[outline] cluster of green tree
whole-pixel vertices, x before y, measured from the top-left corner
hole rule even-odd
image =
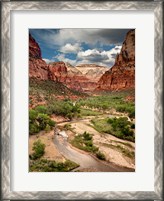
[[[93,139],[92,135],[88,133],[85,131],[84,133],[80,135],[80,134],[74,137],[75,138],[71,141],[72,145],[82,150],[89,152],[91,152],[97,156],[97,158],[102,159],[100,160],[105,160],[105,155],[98,150],[100,149],[93,144]]]
[[[65,100],[61,101],[57,100],[54,102],[53,102],[46,107],[46,106],[41,105],[34,108],[29,111],[29,126],[30,134],[37,133],[42,130],[50,131],[55,125],[55,122],[50,119],[49,115],[50,115],[54,114],[63,116],[71,120],[72,118],[77,117],[80,115],[80,108],[78,104],[75,104],[73,103],[69,100]]]
[[[37,159],[39,160],[30,160],[30,172],[68,172],[78,167],[79,167],[79,165],[72,161],[68,160],[67,160],[64,162],[57,162],[53,160],[41,159]]]
[[[119,118],[113,118],[97,119],[93,119],[92,122],[94,126],[94,128],[100,132],[102,132],[106,133],[111,134],[119,138],[135,142],[135,135],[133,129],[135,128],[135,124],[131,123],[126,117],[121,117]]]
[[[42,112],[37,111],[39,110],[34,109],[30,109],[29,112],[29,133],[32,134],[37,133],[42,130],[48,131],[52,129],[55,125],[55,122],[52,120],[51,120],[49,116],[42,111]]]
[[[44,155],[45,151],[45,144],[41,142],[40,138],[39,140],[35,141],[33,145],[33,148],[32,148],[34,152],[32,152],[34,153],[30,155],[30,159],[35,160],[40,158]]]
[[[135,137],[133,129],[134,128],[134,124],[130,123],[126,117],[121,117],[119,118],[109,118],[107,122],[112,126],[112,132],[114,132],[117,137],[128,140],[133,141],[135,141]]]
[[[63,116],[69,118],[70,120],[75,117],[79,115],[80,111],[80,108],[78,104],[74,104],[72,101],[68,100],[63,100],[65,101],[56,101],[52,104],[49,105],[47,109],[48,109],[48,113],[50,114],[54,114]]]
[[[125,103],[127,104],[121,105],[116,106],[116,111],[121,112],[127,112],[129,117],[131,118],[135,118],[135,106],[133,104],[129,104]]]
[[[90,108],[97,108],[97,109],[105,111],[105,110],[109,110],[113,108],[120,112],[124,112],[128,113],[130,118],[135,118],[135,104],[132,102],[127,102],[125,101],[125,97],[123,95],[119,95],[115,96],[111,94],[108,95],[96,96],[89,97],[85,99],[80,99],[78,103],[81,106],[86,106]]]
[[[35,152],[29,156],[30,158],[30,171],[33,172],[65,172],[73,170],[75,168],[79,167],[79,165],[69,160],[67,160],[64,162],[57,162],[53,160],[41,159],[45,152],[45,144],[40,141],[42,140],[38,140],[34,142],[33,147],[33,151]]]
[[[50,115],[54,114],[63,116],[70,119],[70,120],[74,117],[78,116],[80,112],[80,108],[78,104],[75,104],[71,101],[67,99],[63,100],[64,101],[60,100],[60,101],[58,100],[54,101],[46,107],[44,106],[38,106],[34,109],[37,111],[41,113],[48,114],[46,115]]]

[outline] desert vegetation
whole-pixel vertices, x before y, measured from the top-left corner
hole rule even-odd
[[[114,118],[96,119],[96,118],[91,120],[95,129],[102,133],[106,133],[111,134],[121,139],[128,140],[134,142],[135,140],[134,129],[133,131],[134,124],[129,121],[128,120],[126,117],[121,117],[119,118]]]
[[[33,152],[34,150],[33,154],[30,155],[30,159],[34,160],[37,159],[41,158],[44,154],[45,152],[45,144],[40,141],[42,140],[38,140],[34,142],[33,147]]]
[[[43,157],[45,153],[45,144],[40,141],[42,140],[38,140],[33,143],[33,154],[32,154],[29,156],[30,160],[30,165],[29,167],[31,172],[65,172],[70,171],[78,167],[80,166],[74,162],[69,160],[65,160],[64,162],[57,162],[54,160],[48,160],[44,158]]]
[[[75,136],[73,140],[71,142],[72,145],[82,150],[93,153],[94,155],[101,160],[105,160],[105,155],[101,152],[100,152],[98,147],[96,147],[93,143],[93,138],[91,134],[85,131],[83,134],[79,134]]]
[[[33,109],[29,110],[29,133],[32,134],[40,132],[42,130],[48,131],[52,129],[55,125],[55,122],[52,120],[50,118],[47,114],[44,113],[44,109],[46,108],[43,107],[39,107],[39,109]]]
[[[77,42],[73,44],[72,39],[62,37],[62,44],[58,44],[58,40],[52,41],[53,49],[57,54],[52,59],[49,51],[53,51],[42,37],[42,30],[30,29],[29,40],[29,140],[29,162],[30,171],[35,172],[56,172],[79,171],[118,171],[116,170],[125,171],[119,167],[133,168],[135,167],[135,100],[135,30],[123,30],[121,35],[125,34],[125,38],[120,39],[121,28],[118,33],[115,29],[115,33],[122,45],[118,46],[113,40],[113,47],[109,46],[110,36],[110,31],[88,29],[83,37],[76,39],[76,31],[79,33],[78,29],[73,29],[67,33]],[[51,31],[44,30],[43,33],[52,34],[60,36],[61,32],[59,28],[58,31],[51,30]],[[92,41],[96,31],[102,40],[106,31],[105,40],[99,41]],[[74,63],[69,63],[64,59],[69,58],[70,62],[74,60]],[[62,29],[62,33],[67,32],[67,29]],[[43,47],[47,48],[48,51],[42,51]],[[115,60],[109,60],[116,55]],[[119,166],[113,169],[113,164]],[[66,61],[57,61],[62,58]],[[81,48],[75,48],[77,44]],[[112,55],[113,51],[118,53]],[[93,61],[87,64],[86,61]],[[92,40],[89,41],[90,35]],[[87,35],[87,40],[84,39]]]
[[[128,92],[113,92],[115,93],[110,92],[112,93],[107,93],[102,95],[96,96],[94,96],[88,97],[84,99],[80,99],[79,101],[79,105],[85,107],[89,108],[90,109],[97,109],[102,112],[110,111],[110,110],[114,109],[119,112],[126,113],[127,113],[130,118],[135,118],[135,106],[134,102],[126,101],[125,98]]]
[[[76,168],[80,166],[79,165],[72,161],[68,160],[67,160],[64,162],[58,162],[51,160],[44,159],[41,159],[37,160],[31,160],[30,163],[30,172],[67,172],[71,171]]]

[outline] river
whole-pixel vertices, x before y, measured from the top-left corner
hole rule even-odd
[[[59,135],[55,135],[54,139],[54,143],[59,152],[65,157],[70,160],[75,162],[81,166],[75,169],[81,171],[87,169],[91,172],[130,172],[134,171],[133,169],[121,167],[109,163],[103,162],[95,158],[89,154],[87,152],[86,154],[76,150],[71,147],[67,141],[67,139]]]

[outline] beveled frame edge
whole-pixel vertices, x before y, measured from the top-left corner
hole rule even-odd
[[[2,123],[1,121],[2,129],[2,138],[1,142],[2,148],[2,160],[1,158],[2,170],[1,174],[2,182],[2,192],[3,200],[24,199],[53,199],[53,200],[70,199],[134,199],[132,200],[141,199],[161,200],[163,196],[163,188],[162,184],[163,170],[163,155],[162,151],[163,141],[162,131],[163,127],[162,114],[162,86],[163,64],[162,46],[163,42],[162,16],[163,12],[162,7],[162,2],[138,2],[134,1],[130,2],[119,2],[113,1],[97,2],[91,1],[87,2],[81,1],[72,2],[66,1],[55,1],[53,2],[2,2],[2,72],[1,78],[2,82]],[[155,126],[154,161],[155,165],[154,186],[154,191],[146,192],[141,191],[133,192],[110,191],[104,192],[79,191],[75,192],[60,191],[52,192],[27,192],[11,191],[10,188],[10,117],[10,12],[16,10],[133,10],[152,10],[154,13],[154,18],[155,28],[154,32],[155,38],[154,40],[155,44],[155,60],[154,58],[155,66],[155,78],[154,76],[155,84],[154,88],[155,98]]]

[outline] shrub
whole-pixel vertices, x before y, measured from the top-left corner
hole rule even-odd
[[[85,145],[91,147],[93,146],[93,142],[90,140],[88,141],[87,142],[86,140]]]
[[[80,113],[80,109],[79,105],[76,104],[75,106],[71,101],[67,100],[68,101],[57,101],[56,99],[56,101],[50,104],[47,109],[47,114],[54,114],[63,116],[68,118],[71,119],[78,115]]]
[[[91,121],[93,124],[95,129],[99,132],[103,133],[107,133],[112,134],[113,132],[110,124],[107,122],[108,118],[104,118],[106,119],[92,119]]]
[[[31,122],[35,120],[37,116],[38,113],[36,113],[38,112],[32,109],[30,110],[29,111],[29,119]]]
[[[71,142],[74,146],[78,148],[89,152],[96,153],[98,151],[98,147],[94,146],[93,143],[92,139],[92,135],[86,132],[85,132],[81,135],[79,135],[75,136],[75,137]]]
[[[83,134],[84,140],[92,140],[92,135],[90,134],[85,131]]]
[[[48,115],[40,113],[39,113],[37,117],[37,120],[39,123],[40,130],[44,130],[46,127],[46,126],[48,123],[49,118]]]
[[[48,124],[50,127],[54,127],[55,125],[55,121],[54,121],[50,119],[48,119]]]
[[[128,114],[130,118],[134,118],[135,116],[135,105],[133,102],[129,102],[125,101],[125,98],[126,94],[120,93],[112,93],[114,92],[99,96],[89,97],[85,99],[80,99],[78,103],[79,105],[83,106],[87,106],[87,108],[96,108],[100,110],[109,110],[112,108],[119,112],[124,112],[128,113]]]
[[[111,125],[114,132],[114,136],[115,135],[120,138],[125,139],[132,141],[134,141],[134,134],[133,130],[130,130],[133,128],[131,128],[133,124],[131,122],[130,123],[126,117],[122,117],[118,118],[108,119],[107,122]]]
[[[47,132],[51,130],[51,127],[47,124],[45,128],[46,133]]]
[[[38,133],[40,130],[39,126],[34,122],[35,123],[30,123],[29,125],[29,129],[30,133]]]
[[[72,170],[78,167],[79,167],[79,165],[72,161],[68,160],[67,160],[64,162],[58,162],[50,160],[44,159],[39,159],[37,160],[30,160],[30,172],[67,172]]]
[[[125,117],[121,117],[119,118],[114,118],[96,119],[92,119],[91,122],[92,122],[95,129],[102,133],[104,132],[105,133],[111,134],[119,138],[124,139],[131,141],[134,141],[135,139],[134,132],[131,127],[132,127],[132,123],[128,121],[129,120]]]
[[[96,157],[101,160],[106,160],[105,156],[102,152],[98,151],[96,154]]]
[[[71,126],[71,124],[65,124],[63,128],[65,128],[63,129],[67,131],[68,130],[73,130]]]
[[[35,109],[38,113],[42,113],[46,114],[47,112],[47,108],[45,106],[39,105],[41,106],[37,106]]]
[[[119,128],[123,128],[129,124],[128,119],[125,117],[122,117],[118,118],[108,119],[107,122],[112,125],[113,129],[116,130],[119,126]]]
[[[33,148],[32,148],[34,152],[32,155],[32,159],[34,159],[34,160],[39,158],[43,156],[45,152],[45,144],[42,143],[40,139],[36,141],[35,141],[33,145]]]
[[[135,109],[132,109],[129,113],[129,117],[131,118],[135,118]]]
[[[42,130],[44,130],[48,131],[52,129],[52,126],[53,128],[55,126],[55,122],[52,120],[50,118],[47,114],[41,113],[40,113],[37,111],[33,109],[29,111],[29,130],[30,134],[37,133]],[[41,109],[43,109],[42,106]]]

